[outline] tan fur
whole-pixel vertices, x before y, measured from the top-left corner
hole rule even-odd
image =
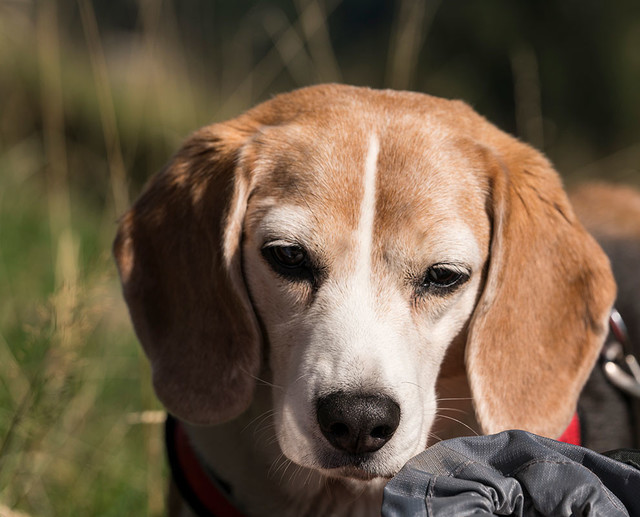
[[[231,421],[252,406],[256,377],[272,379],[277,437],[286,446],[286,422],[277,420],[288,407],[285,394],[298,381],[285,375],[303,358],[301,348],[313,332],[314,318],[328,311],[358,273],[358,229],[363,191],[362,173],[372,133],[379,143],[376,165],[376,196],[370,286],[380,323],[388,320],[402,343],[438,332],[446,337],[449,350],[407,345],[412,362],[431,362],[434,373],[444,363],[439,382],[448,385],[465,369],[479,425],[486,434],[515,427],[558,438],[575,410],[577,397],[593,365],[606,332],[606,320],[616,292],[606,257],[576,218],[553,168],[538,152],[495,128],[463,103],[416,94],[325,84],[278,96],[231,121],[206,127],[191,137],[121,221],[114,251],[135,329],[152,364],[155,389],[169,411],[185,421],[208,425]],[[325,266],[327,281],[317,294],[309,285],[284,283],[270,272],[259,252],[269,216],[290,229]],[[465,258],[474,269],[469,283],[452,296],[415,298],[410,280],[448,253]],[[436,389],[436,375],[418,381],[425,392]],[[448,327],[438,330],[437,322],[451,311],[457,314]],[[402,410],[421,414],[420,406]],[[329,345],[326,353],[340,353]],[[383,456],[383,464],[396,465]],[[398,390],[387,382],[385,389]]]
[[[640,241],[640,191],[629,186],[598,183],[592,183],[587,185],[583,185],[572,192],[571,197],[572,204],[581,221],[590,232],[597,237],[620,239],[627,239],[631,241]]]
[[[476,407],[485,432],[491,433],[510,428],[521,428],[552,437],[559,437],[571,417],[570,411],[594,363],[605,335],[608,313],[615,291],[607,259],[602,251],[577,220],[550,165],[539,154],[520,144],[514,144],[511,149],[520,153],[505,157],[505,163],[494,164],[496,173],[493,191],[494,235],[488,281],[471,324],[471,333],[467,348],[467,368]],[[505,378],[495,383],[496,372],[506,373]]]

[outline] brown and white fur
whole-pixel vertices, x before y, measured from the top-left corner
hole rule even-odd
[[[234,500],[247,515],[374,515],[379,512],[383,485],[407,460],[438,439],[466,432],[493,433],[513,427],[556,438],[565,430],[606,335],[608,314],[616,294],[607,256],[577,220],[553,168],[540,153],[494,127],[465,104],[414,93],[325,85],[277,96],[233,120],[205,127],[193,134],[122,219],[114,250],[135,330],[151,362],[155,390],[168,411],[183,421],[198,456],[232,488]],[[382,417],[383,446],[354,449],[341,444],[338,431],[321,429],[322,410],[340,414],[352,401]],[[396,411],[399,421],[389,426],[389,413]],[[454,404],[466,414],[446,412]],[[292,257],[297,269],[281,265]],[[448,416],[470,427],[457,427]]]

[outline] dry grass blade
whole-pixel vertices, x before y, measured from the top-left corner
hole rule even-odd
[[[519,136],[540,150],[544,150],[544,135],[543,118],[541,102],[540,82],[537,57],[533,49],[526,46],[522,46],[511,53],[511,64],[514,83],[514,91],[516,114],[516,123]]]
[[[52,241],[57,244],[56,285],[68,285],[69,298],[59,300],[67,305],[67,310],[60,310],[61,315],[68,313],[68,309],[74,302],[73,298],[78,267],[77,262],[77,250],[71,226],[71,205],[68,184],[68,167],[64,129],[64,114],[60,62],[60,49],[57,16],[57,5],[52,2],[41,3],[38,13],[37,26],[38,48],[40,60],[43,123],[48,185],[49,211],[49,220],[51,228]]]
[[[387,66],[386,83],[389,87],[399,89],[410,89],[413,85],[420,51],[426,38],[429,27],[434,18],[440,2],[439,0],[400,0],[398,12],[394,22]]]
[[[223,104],[219,112],[223,116],[232,113],[232,107],[237,107],[244,93],[250,91],[253,99],[258,99],[264,94],[284,68],[291,66],[292,61],[297,58],[301,52],[306,52],[303,42],[299,35],[302,20],[306,15],[306,11],[315,8],[312,4],[308,4],[305,9],[301,12],[297,21],[287,27],[283,27],[278,35],[273,34],[274,40],[273,48],[254,66],[246,77],[241,80]],[[337,0],[326,6],[325,17],[328,17],[341,1]],[[313,76],[303,77],[300,74],[298,86],[306,85],[313,82]],[[313,37],[315,33],[304,34],[308,38]],[[321,24],[317,24],[316,30],[320,30]]]
[[[296,25],[290,25],[286,16],[280,9],[272,8],[267,11],[263,17],[263,26],[273,41],[274,46],[277,50],[280,56],[282,63],[289,71],[297,84],[303,85],[316,80],[316,73],[311,59],[307,52],[303,41],[297,29]]]
[[[314,64],[315,72],[320,82],[342,82],[342,76],[330,38],[328,27],[326,7],[324,3],[319,0],[296,0],[295,3],[300,17],[301,27],[309,49],[310,54]]]
[[[111,90],[109,84],[108,72],[103,52],[96,20],[92,5],[88,0],[78,0],[84,30],[95,81],[96,90],[98,97],[101,118],[109,167],[111,188],[114,202],[115,214],[122,214],[129,205],[129,201],[126,178],[126,173],[120,145]]]

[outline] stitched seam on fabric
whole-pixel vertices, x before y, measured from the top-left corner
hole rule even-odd
[[[519,473],[532,466],[543,463],[547,464],[566,465],[575,465],[575,462],[568,461],[552,460],[547,460],[542,459],[538,460],[532,460],[526,464],[519,467],[507,475],[509,477],[513,477],[517,473]],[[612,499],[611,499],[609,491],[604,484],[600,478],[594,473],[600,487],[605,489],[603,491],[612,506],[621,511],[625,511],[626,513],[626,508],[620,506]],[[587,469],[581,463],[580,465]]]
[[[483,464],[479,462],[474,460],[468,459],[466,462],[460,465],[453,471],[448,474],[449,477],[456,477],[463,469],[472,464],[480,465],[484,466]]]
[[[427,490],[425,496],[425,506],[426,512],[428,517],[433,514],[432,510],[431,501],[434,494],[434,490],[436,479],[440,476],[433,476],[428,485]]]

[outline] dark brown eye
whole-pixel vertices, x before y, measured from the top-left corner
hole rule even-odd
[[[463,274],[454,270],[442,267],[432,267],[427,271],[426,280],[429,284],[441,287],[449,287],[458,282],[462,278]]]
[[[461,285],[469,279],[469,274],[449,265],[442,265],[438,264],[430,267],[427,271],[420,287],[421,292],[432,292],[436,294],[446,294]]]
[[[272,256],[279,265],[286,268],[298,268],[304,265],[306,261],[306,254],[303,249],[297,246],[275,246],[270,248]]]
[[[271,245],[267,244],[262,249],[262,254],[264,258],[271,267],[275,273],[288,280],[293,281],[305,281],[316,282],[315,273],[313,269],[307,253],[301,246],[293,245]]]

